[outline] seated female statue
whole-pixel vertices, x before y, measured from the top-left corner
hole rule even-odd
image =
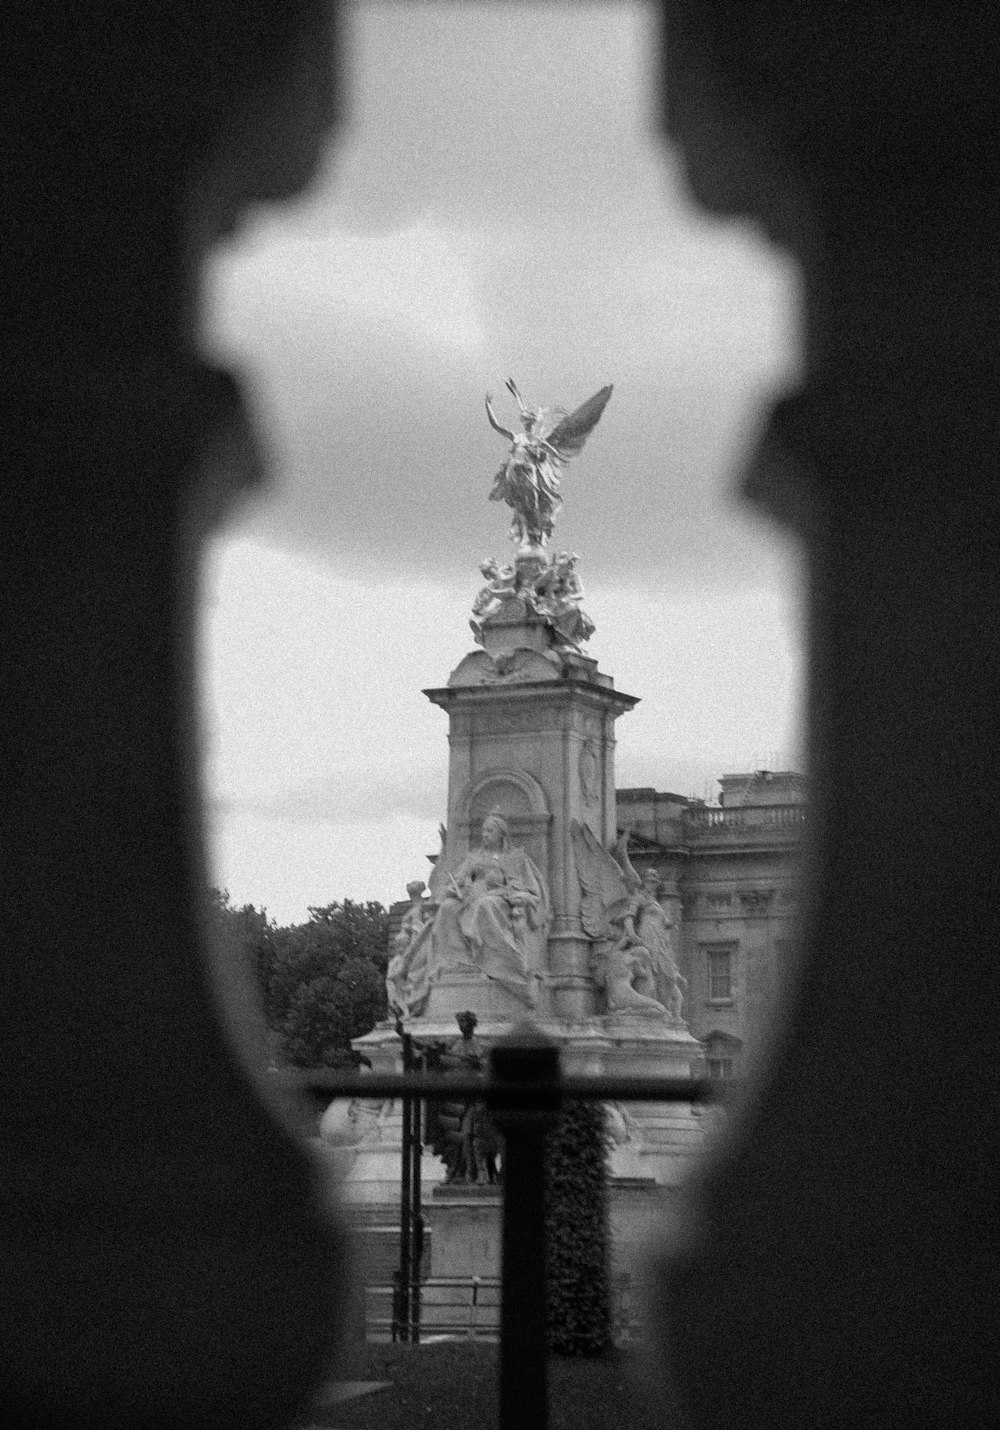
[[[548,894],[543,874],[525,852],[513,845],[507,823],[497,811],[492,811],[483,822],[480,848],[471,851],[447,877],[433,929],[433,959],[435,975],[469,965],[513,994],[528,1008],[536,1007],[550,916]]]

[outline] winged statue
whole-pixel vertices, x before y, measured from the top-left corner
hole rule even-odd
[[[657,986],[650,952],[637,933],[634,920],[636,887],[642,884],[630,863],[627,852],[628,830],[619,838],[612,851],[607,850],[586,824],[573,820],[571,826],[571,835],[582,895],[581,918],[585,931],[594,942],[594,973],[606,993],[608,1012],[667,1017],[667,1010],[656,996]]]
[[[521,547],[543,547],[552,534],[554,521],[562,505],[559,489],[561,469],[582,451],[588,437],[598,422],[612,394],[612,385],[606,385],[568,415],[557,409],[550,410],[526,404],[513,379],[507,379],[506,387],[518,404],[522,429],[519,433],[508,429],[497,420],[490,394],[486,395],[486,410],[490,425],[511,444],[506,460],[496,475],[489,500],[504,501],[512,509],[511,536]]]
[[[630,829],[626,828],[615,847],[615,856],[622,868],[624,880],[631,894],[631,912],[636,936],[648,952],[657,990],[656,995],[675,1023],[681,1024],[683,999],[687,981],[679,971],[673,948],[673,922],[655,895],[660,876],[655,869],[648,869],[642,878],[632,865],[628,852]]]

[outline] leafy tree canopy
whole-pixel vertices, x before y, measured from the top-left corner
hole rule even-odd
[[[208,889],[208,915],[211,934],[220,946],[225,956],[244,960],[263,991],[274,954],[275,924],[268,918],[265,909],[248,904],[238,907],[232,904],[228,890],[213,888]]]
[[[321,907],[309,906],[309,924],[300,927],[310,929],[315,926],[332,931],[342,955],[368,958],[385,973],[388,961],[389,913],[382,904],[374,901],[358,903],[346,898],[342,903],[337,901]]]
[[[310,909],[308,922],[280,927],[252,905],[233,906],[227,891],[209,890],[209,916],[215,935],[230,952],[245,959],[256,974],[276,1056],[298,1066],[345,1066],[354,1061],[349,1042],[369,1031],[386,1014],[385,973],[388,960],[389,912],[378,902],[357,903],[349,899]]]

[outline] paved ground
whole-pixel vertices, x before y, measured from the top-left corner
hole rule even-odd
[[[392,1383],[387,1381],[341,1381],[328,1383],[317,1397],[312,1409],[312,1418],[305,1421],[297,1430],[335,1430],[336,1426],[342,1424],[346,1427],[350,1424],[351,1403],[368,1394],[388,1387]],[[346,1410],[334,1419],[327,1418],[330,1407],[346,1403]],[[317,1418],[323,1416],[322,1422]]]
[[[498,1346],[444,1340],[430,1345],[368,1345],[356,1362],[344,1368],[360,1378],[328,1383],[295,1425],[294,1430],[470,1430],[497,1430]],[[645,1375],[635,1351],[619,1351],[600,1358],[550,1357],[548,1365],[550,1426],[555,1430],[651,1430],[663,1425],[661,1397]]]
[[[338,1381],[327,1384],[317,1397],[316,1405],[325,1405],[350,1400],[369,1393],[385,1388],[392,1383],[388,1381]]]

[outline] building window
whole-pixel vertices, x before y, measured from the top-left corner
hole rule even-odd
[[[742,1043],[739,1038],[716,1029],[704,1039],[705,1075],[711,1080],[729,1080],[740,1076],[740,1061],[742,1050]]]
[[[708,1001],[712,1003],[733,1001],[733,964],[734,952],[731,946],[725,948],[711,948],[707,950],[708,974]]]

